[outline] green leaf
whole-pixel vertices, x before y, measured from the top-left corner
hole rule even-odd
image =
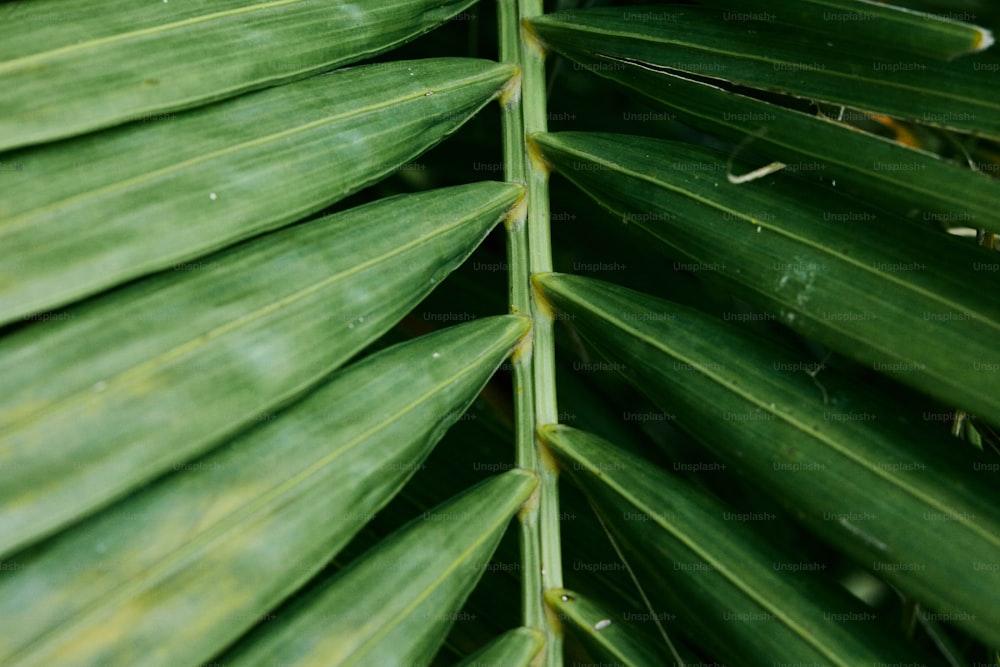
[[[549,273],[534,279],[545,298],[560,311],[575,315],[574,327],[618,369],[716,456],[779,501],[813,531],[927,606],[954,615],[956,623],[987,643],[1000,644],[1000,615],[994,599],[1000,583],[1000,571],[984,566],[1000,547],[1000,515],[990,466],[980,462],[976,450],[956,447],[953,439],[915,422],[914,409],[864,390],[859,383],[845,383],[830,369],[813,378],[807,373],[817,365],[697,311],[599,281]]]
[[[537,478],[527,471],[513,470],[479,484],[454,499],[431,510],[383,542],[351,566],[315,588],[284,615],[256,631],[225,660],[228,665],[284,664],[307,665],[359,665],[428,664],[482,573],[511,518],[537,485]]]
[[[0,577],[0,621],[6,629],[0,641],[0,660],[20,665],[155,665],[200,664],[228,645],[317,572],[391,498],[419,467],[441,435],[462,413],[529,326],[526,318],[500,316],[469,323],[390,348],[348,368],[296,405],[202,459],[176,466],[176,472],[51,540],[18,555]],[[525,473],[496,482],[477,497],[509,517],[534,483]],[[502,528],[496,516],[490,526],[477,520],[460,523],[468,534],[491,535]],[[384,599],[373,594],[367,604],[378,606]],[[442,550],[435,546],[427,554],[440,557]],[[410,570],[397,576],[414,578]]]
[[[698,0],[699,4],[731,10],[723,13],[724,20],[740,22],[765,21],[782,25],[788,30],[808,29],[823,33],[836,42],[843,39],[899,50],[930,58],[950,59],[964,54],[989,48],[994,42],[992,32],[985,28],[949,18],[866,0]]]
[[[822,115],[816,116],[755,99],[705,82],[689,80],[667,69],[603,58],[590,58],[578,52],[566,52],[569,56],[591,71],[629,87],[674,111],[682,122],[737,142],[746,142],[746,148],[787,165],[786,171],[815,176],[861,193],[885,207],[891,201],[896,209],[922,221],[938,221],[949,226],[970,226],[1000,231],[995,204],[1000,198],[1000,181],[929,153],[855,128]]]
[[[669,624],[691,635],[729,661],[740,664],[766,664],[778,656],[793,662],[844,666],[877,665],[886,660],[921,657],[899,640],[894,641],[871,623],[844,623],[876,615],[829,580],[825,582],[814,573],[825,569],[825,564],[792,562],[789,556],[772,548],[750,528],[743,515],[681,480],[591,434],[564,426],[549,425],[540,431],[545,444],[550,445],[575,483],[584,488],[645,587],[649,588],[658,617],[681,620]],[[595,620],[593,608],[584,601],[564,593],[570,599],[558,601],[560,611],[573,615],[574,625],[592,626],[591,638],[612,652],[612,642],[625,644],[612,654],[624,664],[654,664],[642,652],[628,653],[636,648],[615,628],[620,619]]]
[[[502,635],[480,650],[460,661],[453,667],[530,667],[542,648],[544,639],[540,633],[534,630],[522,627],[507,632]]]
[[[3,156],[24,167],[0,177],[0,244],[7,255],[0,267],[0,323],[58,306],[136,277],[181,263],[248,237],[302,218],[389,174],[455,130],[496,94],[514,68],[472,59],[430,59],[354,68],[277,87],[181,114],[169,122],[130,126]]]
[[[258,4],[229,0],[200,0],[170,3],[142,3],[124,10],[113,0],[33,0],[22,8],[14,8],[0,24],[0,121],[0,150],[62,138],[130,121],[173,120],[172,112],[313,74],[386,51],[429,30],[473,4],[473,0],[400,0],[388,4],[377,0],[355,1],[282,0]]]
[[[602,663],[637,667],[646,665],[655,666],[664,664],[661,656],[666,653],[668,647],[648,645],[635,632],[630,630],[626,621],[578,593],[565,589],[554,589],[546,592],[545,597],[547,604],[557,613],[564,624],[568,624],[571,632],[580,637],[586,646],[597,652]],[[549,434],[547,429],[542,433]]]
[[[997,265],[996,254],[950,235],[914,226],[885,212],[863,206],[831,189],[779,173],[755,183],[733,184],[726,179],[727,159],[711,149],[647,138],[589,133],[562,133],[534,136],[547,161],[615,215],[649,232],[673,254],[690,260],[677,266],[724,276],[752,301],[772,311],[785,324],[837,350],[943,400],[995,422],[1000,418],[1000,274],[989,271]]]
[[[994,76],[978,70],[968,61],[942,63],[845,37],[832,39],[824,32],[763,21],[735,23],[716,10],[686,6],[676,11],[641,12],[634,9],[604,8],[559,12],[533,20],[530,25],[546,45],[558,51],[608,57],[615,61],[603,66],[623,68],[628,62],[649,64],[756,88],[787,93],[803,98],[845,105],[981,135],[1000,137],[1000,100],[994,93]]]
[[[271,234],[79,305],[0,339],[0,554],[34,541],[208,448],[240,428],[274,418],[273,410],[322,378],[397,322],[468,256],[523,191],[516,185],[482,183],[392,198]]]

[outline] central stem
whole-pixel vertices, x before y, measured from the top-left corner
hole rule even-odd
[[[558,421],[554,369],[553,315],[540,299],[532,298],[531,275],[552,271],[547,174],[546,165],[532,152],[526,136],[547,130],[547,110],[545,86],[544,51],[533,35],[523,27],[524,21],[542,14],[542,0],[499,0],[500,60],[519,66],[519,75],[502,97],[505,171],[506,180],[524,184],[527,196],[507,222],[511,312],[531,315],[533,325],[530,339],[514,356],[517,465],[536,472],[540,479],[538,491],[519,513],[523,575],[523,624],[545,634],[545,666],[562,666],[562,634],[556,616],[546,613],[543,591],[562,587],[557,468],[535,435],[538,427]]]

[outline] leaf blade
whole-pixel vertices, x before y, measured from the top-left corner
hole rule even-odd
[[[465,259],[520,196],[520,187],[503,184],[483,183],[388,199],[269,235],[209,258],[193,269],[160,275],[65,312],[65,318],[39,323],[1,340],[0,459],[0,551],[6,552],[32,542],[211,446],[240,428],[273,418],[273,411],[323,377],[392,326]]]
[[[348,368],[278,418],[246,433],[203,459],[188,464],[119,504],[19,557],[19,570],[0,574],[0,616],[12,631],[0,639],[5,657],[26,665],[81,665],[104,659],[116,665],[142,660],[158,665],[199,662],[211,658],[319,570],[404,484],[450,424],[457,419],[528,328],[525,318],[501,316],[464,324],[378,353]],[[123,523],[137,517],[148,522],[144,531]]]
[[[187,261],[253,235],[300,219],[387,175],[448,135],[492,99],[513,72],[513,68],[478,60],[445,58],[359,67],[270,89],[185,113],[176,120],[153,127],[125,127],[12,154],[25,168],[0,181],[0,241],[10,254],[0,266],[0,324],[61,305],[140,276]]]
[[[657,593],[655,614],[680,621],[671,625],[700,640],[728,660],[760,663],[778,656],[837,665],[876,664],[890,656],[922,657],[898,638],[889,638],[869,624],[853,629],[831,618],[866,617],[866,608],[829,581],[781,567],[793,559],[769,545],[745,525],[732,521],[728,506],[708,494],[596,436],[568,427],[553,425],[542,428],[542,437],[553,449],[575,483],[582,487],[642,578]],[[602,633],[614,627],[614,622],[593,625],[596,642]],[[574,608],[578,600],[565,601],[563,607]],[[672,561],[672,568],[662,567],[663,561]],[[644,664],[639,653],[636,664]]]
[[[844,39],[836,43],[827,40],[824,33],[803,28],[791,31],[784,26],[759,21],[743,27],[727,24],[718,10],[685,6],[683,11],[653,13],[649,20],[630,21],[629,10],[605,8],[561,12],[532,20],[531,27],[547,45],[656,65],[765,90],[775,90],[804,98],[859,108],[942,127],[994,137],[1000,136],[1000,105],[990,93],[990,79],[967,61],[943,63],[927,59],[913,59],[911,54]]]
[[[481,483],[461,495],[431,510],[379,544],[362,558],[320,586],[319,590],[281,621],[251,637],[232,657],[234,665],[258,665],[263,660],[290,661],[302,665],[329,665],[331,660],[344,665],[387,664],[392,661],[409,661],[418,665],[430,661],[465,599],[482,574],[507,524],[538,483],[535,475],[517,468]]]
[[[831,410],[810,378],[794,371],[809,363],[772,344],[746,336],[694,310],[599,281],[549,273],[535,278],[546,299],[561,311],[576,314],[576,328],[661,407],[677,413],[679,423],[723,462],[746,472],[749,478],[784,504],[813,531],[928,605],[959,614],[962,626],[988,643],[997,641],[990,603],[979,592],[994,588],[1000,573],[981,572],[973,565],[997,549],[1000,519],[987,483],[974,453],[949,447],[950,438],[915,426],[907,406],[880,399],[828,372],[821,379],[831,398]],[[966,581],[960,594],[953,585]]]
[[[894,209],[915,222],[933,220],[956,226],[973,226],[1000,231],[993,203],[1000,197],[1000,183],[995,179],[940,158],[934,154],[865,132],[822,115],[816,116],[753,98],[709,83],[687,79],[668,69],[657,68],[634,61],[590,58],[577,50],[565,54],[596,74],[631,88],[660,105],[675,111],[683,122],[741,144],[786,166],[787,171],[818,176],[877,199],[884,208],[892,201]]]
[[[543,646],[544,640],[541,634],[535,630],[523,627],[511,630],[498,637],[489,644],[478,651],[457,663],[453,667],[475,667],[483,665],[508,665],[512,667],[529,667],[540,652]]]
[[[708,149],[652,139],[618,135],[560,133],[533,137],[553,166],[610,211],[653,235],[668,251],[695,262],[679,265],[721,276],[749,300],[766,309],[790,327],[903,382],[994,421],[1000,418],[1000,362],[994,342],[1000,334],[1000,302],[991,286],[998,278],[986,268],[996,266],[993,253],[931,230],[913,228],[906,221],[839,195],[836,191],[776,173],[763,184],[732,184],[723,177],[729,166],[721,154]],[[969,290],[970,283],[984,285],[984,290]]]
[[[123,14],[114,2],[59,2],[41,0],[10,14],[0,26],[0,85],[6,92],[0,103],[0,150],[63,138],[130,121],[170,116],[170,112],[219,100],[247,91],[286,82],[386,51],[438,25],[472,4],[472,0],[449,1],[405,0],[388,5],[371,2],[323,2],[296,0],[248,3],[230,1],[138,6]]]
[[[729,0],[699,0],[699,4],[718,8],[738,10],[728,13],[731,20],[764,20],[777,21],[791,28],[804,26],[823,31],[833,40],[847,38],[853,41],[876,42],[885,47],[937,59],[950,59],[990,47],[995,42],[991,31],[978,25],[952,18],[864,0],[791,0],[736,2]]]
[[[583,638],[586,645],[597,649],[601,660],[632,667],[663,665],[661,656],[666,648],[662,646],[654,647],[643,641],[642,637],[630,633],[627,624],[622,622],[601,605],[576,592],[565,589],[554,589],[546,592],[545,596],[546,602],[573,631]]]

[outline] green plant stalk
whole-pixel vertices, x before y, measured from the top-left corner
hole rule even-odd
[[[554,376],[554,347],[551,311],[532,300],[530,284],[532,273],[551,271],[547,175],[544,163],[530,155],[526,132],[546,130],[546,104],[543,54],[538,44],[521,26],[521,20],[541,14],[541,2],[499,1],[500,61],[517,65],[520,72],[501,98],[506,180],[526,185],[527,196],[507,220],[510,308],[513,313],[531,313],[533,324],[531,339],[513,355],[515,397],[517,464],[536,472],[542,480],[539,488],[519,514],[523,576],[522,614],[524,625],[545,633],[545,664],[554,667],[562,665],[562,634],[553,615],[545,613],[544,590],[562,587],[557,480],[556,469],[541,449],[535,435],[537,426],[555,422],[557,418]]]
[[[541,572],[541,545],[539,525],[539,512],[536,492],[518,514],[520,535],[520,554],[522,566],[522,622],[525,627],[546,633]],[[538,472],[538,459],[535,448],[534,423],[534,381],[532,369],[531,337],[512,355],[514,392],[516,462],[519,467]],[[510,313],[531,314],[530,277],[526,200],[522,199],[506,220]],[[505,181],[525,184],[524,129],[521,104],[521,76],[519,71],[500,97]],[[498,20],[500,35],[500,61],[520,66],[521,62],[517,0],[501,0],[498,4]]]
[[[526,138],[547,131],[547,103],[544,60],[544,48],[527,26],[527,21],[543,14],[543,0],[519,0],[522,91],[522,108],[525,139],[521,141],[526,175],[529,264],[531,275],[552,272],[547,165]],[[560,535],[558,484],[558,468],[540,440],[536,438],[540,483],[538,493],[541,548],[541,577],[544,591],[563,588]],[[534,381],[535,429],[558,422],[554,359],[553,312],[535,292],[532,302],[532,348]],[[553,667],[563,664],[562,632],[555,614],[547,614],[545,664]]]

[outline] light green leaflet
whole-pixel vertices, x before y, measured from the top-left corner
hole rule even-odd
[[[317,585],[283,615],[259,628],[222,661],[235,667],[275,664],[322,667],[329,665],[356,667],[372,665],[427,665],[460,612],[465,599],[477,583],[510,520],[537,485],[536,476],[518,468],[481,483],[444,504],[431,509],[327,581]],[[516,652],[524,652],[524,646],[515,646]]]
[[[24,168],[2,174],[0,181],[0,323],[12,321],[90,295],[130,279],[182,263],[264,231],[301,219],[393,172],[450,134],[495,96],[512,74],[514,68],[480,60],[453,58],[389,63],[353,68],[256,92],[184,113],[167,122],[127,126],[2,156]]]
[[[177,116],[173,112],[309,75],[386,51],[431,29],[473,4],[473,0],[352,0],[278,0],[250,2],[235,0],[194,0],[132,3],[126,6],[114,0],[33,0],[6,4],[0,24],[0,150],[62,138],[126,122],[171,121]]]
[[[268,235],[67,309],[51,320],[24,328],[0,340],[0,554],[44,536],[206,449],[241,428],[274,418],[274,410],[319,380],[396,323],[466,258],[522,193],[517,185],[483,183],[392,198]]]
[[[517,628],[502,635],[482,649],[456,663],[454,667],[529,667],[542,648],[543,642],[543,636],[536,631],[526,628]]]
[[[177,464],[173,473],[35,548],[19,553],[0,577],[0,662],[26,667],[72,667],[96,664],[166,666],[206,662],[267,615],[276,605],[316,574],[416,471],[443,433],[463,412],[529,327],[525,317],[501,316],[475,321],[389,348],[343,370],[298,403],[200,459]],[[497,536],[534,484],[533,478],[520,472],[500,480],[477,497],[496,514],[492,519],[442,524]],[[473,562],[481,574],[491,549]],[[376,607],[384,597],[372,595],[363,599]]]

